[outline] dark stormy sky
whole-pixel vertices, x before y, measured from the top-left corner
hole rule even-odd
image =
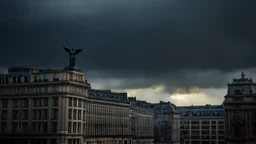
[[[255,58],[256,34],[255,8],[256,0],[126,0],[46,0],[42,1],[28,0],[1,0],[0,5],[0,46],[1,50],[0,57],[0,68],[4,69],[11,65],[26,65],[31,64],[43,67],[52,67],[61,68],[68,64],[67,54],[62,50],[62,45],[72,48],[83,48],[82,53],[77,56],[77,66],[87,73],[87,77],[93,87],[111,89],[121,91],[127,91],[129,95],[150,101],[169,100],[179,104],[187,104],[173,98],[179,94],[183,96],[183,100],[194,99],[203,95],[205,100],[201,102],[192,101],[188,104],[215,103],[222,103],[226,90],[226,84],[231,81],[233,77],[239,77],[242,70],[251,77],[256,76],[254,67],[256,66]]]

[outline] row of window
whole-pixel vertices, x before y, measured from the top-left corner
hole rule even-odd
[[[19,94],[30,94],[47,93],[62,92],[73,93],[81,95],[86,95],[87,90],[84,88],[73,86],[32,86],[34,87],[30,87],[18,88],[20,87],[14,88],[0,88],[0,95],[4,95]]]
[[[29,104],[29,99],[27,98],[23,98],[19,99],[15,98],[16,99],[11,99],[13,100],[12,103],[13,108],[28,108]],[[48,104],[49,98],[47,97],[43,98],[32,98],[32,103],[33,105],[31,106],[36,107],[48,107]],[[7,109],[9,104],[9,103],[8,99],[2,99],[1,101],[2,107],[3,109]],[[52,106],[58,106],[58,97],[52,97]],[[1,105],[0,107],[1,109]]]

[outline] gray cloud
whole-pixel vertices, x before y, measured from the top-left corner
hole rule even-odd
[[[78,66],[87,72],[90,79],[101,78],[106,80],[111,79],[118,79],[124,82],[111,86],[115,88],[149,87],[155,84],[164,84],[171,88],[180,88],[200,87],[202,88],[213,87],[217,88],[222,87],[226,84],[227,75],[237,70],[255,67],[254,57],[255,49],[255,21],[254,16],[255,10],[253,7],[256,2],[248,0],[217,0],[213,1],[197,0],[162,0],[164,1],[146,0],[139,1],[133,0],[128,1],[112,0],[107,1],[99,0],[89,0],[85,1],[79,0],[63,0],[43,1],[39,3],[32,0],[26,0],[14,2],[0,1],[0,33],[1,40],[0,67],[6,67],[10,65],[31,64],[36,64],[46,67],[64,67],[68,62],[67,55],[62,50],[63,44],[69,47],[80,48],[84,48],[84,50],[78,57]]]

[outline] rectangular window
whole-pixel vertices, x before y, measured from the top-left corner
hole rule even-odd
[[[12,132],[18,132],[18,123],[16,122],[12,122]]]
[[[74,107],[77,107],[77,99],[75,97],[73,101],[74,105],[73,103]]]
[[[58,81],[59,79],[59,74],[57,73],[55,73],[53,77],[53,81]]]
[[[76,120],[77,110],[75,108],[73,111],[73,120]]]
[[[43,119],[48,119],[48,110],[47,109],[43,109]]]
[[[68,133],[71,133],[71,122],[68,122]]]
[[[14,99],[13,102],[13,108],[18,108],[19,106],[18,102],[20,101],[18,99]]]
[[[57,122],[52,122],[52,132],[57,132]]]
[[[81,133],[81,123],[79,121],[78,126],[78,133]]]
[[[48,131],[48,123],[47,122],[43,122],[43,133],[47,133]]]
[[[28,123],[27,122],[23,122],[21,126],[21,132],[28,132]]]
[[[3,108],[8,108],[8,99],[3,99],[2,102]]]
[[[53,109],[52,112],[52,119],[57,119],[58,117],[58,109]]]
[[[73,124],[73,133],[76,133],[76,126],[77,126],[75,121]]]
[[[82,100],[80,98],[78,101],[78,105],[81,109],[82,105]]]
[[[13,110],[12,114],[12,118],[13,120],[17,120],[18,118],[18,110]]]
[[[72,118],[72,109],[69,109],[69,113],[68,113],[70,121]]]
[[[22,113],[22,120],[28,120],[28,110],[23,110]]]
[[[81,110],[78,110],[78,120],[81,120]]]
[[[1,132],[6,132],[7,130],[7,122],[1,122]]]
[[[69,106],[72,107],[72,98],[70,96],[69,101]]]
[[[53,100],[53,106],[58,106],[58,97],[54,97]]]
[[[2,110],[2,120],[7,120],[7,110]]]
[[[83,121],[85,121],[85,117],[86,117],[85,111],[83,111]]]
[[[48,98],[43,98],[43,103],[44,107],[47,107],[48,105]]]

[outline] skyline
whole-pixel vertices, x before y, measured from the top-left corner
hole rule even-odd
[[[106,3],[102,0],[88,1],[75,0],[71,2],[66,0],[61,2],[57,0],[38,3],[28,0],[21,2],[0,1],[0,8],[1,15],[0,26],[2,31],[1,36],[0,71],[11,65],[21,65],[34,64],[43,67],[62,68],[68,64],[67,56],[62,50],[62,45],[73,48],[83,48],[83,52],[77,58],[77,65],[86,73],[88,80],[94,88],[109,89],[116,91],[126,91],[129,95],[152,102],[170,101],[177,105],[216,104],[221,104],[227,91],[226,84],[234,78],[239,78],[242,71],[248,77],[256,78],[256,72],[254,60],[255,34],[255,23],[253,6],[256,1],[227,0],[205,1],[198,0],[193,2],[188,0],[178,1],[173,0],[155,1],[139,1],[132,0],[127,3],[115,0],[111,0]]]

